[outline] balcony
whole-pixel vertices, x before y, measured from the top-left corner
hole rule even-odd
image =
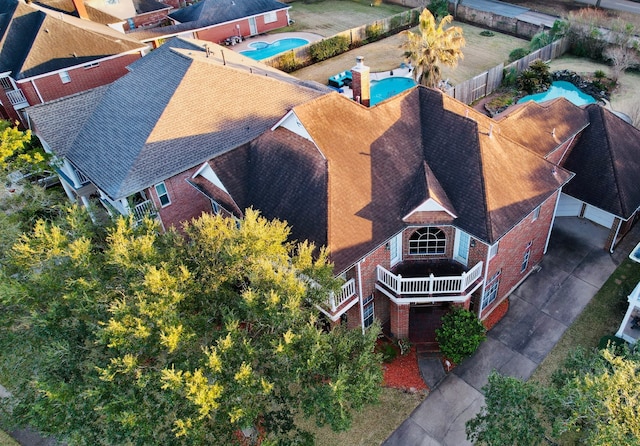
[[[464,271],[463,266],[453,262],[437,263],[416,262],[404,264],[397,268],[395,273],[388,270],[381,266],[377,265],[377,281],[376,288],[396,302],[419,303],[454,302],[464,302],[482,283],[483,264],[481,261],[468,271]]]
[[[141,222],[145,216],[153,217],[157,214],[157,210],[152,200],[147,200],[138,204],[134,207],[132,212],[134,216],[136,223]]]
[[[27,100],[23,93],[21,89],[12,90],[6,91],[7,96],[10,102],[16,110],[24,108],[30,105]]]
[[[355,279],[350,279],[341,286],[341,291],[336,294],[332,293],[330,295],[327,303],[324,307],[318,307],[321,311],[333,321],[337,321],[340,317],[344,313],[357,303],[357,297]]]

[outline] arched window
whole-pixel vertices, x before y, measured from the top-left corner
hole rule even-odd
[[[409,240],[409,254],[416,255],[436,255],[445,253],[446,245],[446,237],[444,231],[438,228],[432,227],[417,229],[411,236]]]

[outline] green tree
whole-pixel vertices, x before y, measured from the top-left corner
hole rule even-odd
[[[440,65],[453,67],[457,65],[458,59],[463,58],[462,48],[465,44],[462,28],[455,26],[448,26],[454,18],[449,15],[441,19],[437,27],[434,15],[426,8],[420,16],[418,33],[405,31],[406,40],[402,46],[405,50],[405,56],[409,58],[414,66],[413,74],[416,81],[421,84],[430,87],[437,87],[442,78]]]
[[[640,426],[638,422],[640,399],[640,352],[627,350],[617,351],[612,347],[599,351],[575,350],[554,375],[551,384],[547,387],[492,374],[485,390],[486,405],[476,417],[468,421],[466,428],[468,438],[480,445],[525,444],[560,444],[570,437],[572,444],[597,445],[640,445]]]
[[[382,376],[379,357],[373,351],[379,327],[367,331],[319,328],[317,308],[338,285],[324,251],[306,243],[288,243],[289,229],[283,222],[268,221],[250,209],[241,222],[207,214],[186,224],[183,233],[160,234],[151,220],[137,226],[123,218],[105,232],[94,226],[82,210],[72,208],[56,223],[38,222],[32,232],[20,238],[1,269],[0,379],[16,395],[10,404],[12,420],[61,438],[70,444],[236,444],[244,431],[268,443],[293,444],[310,443],[310,434],[296,427],[294,415],[301,414],[338,430],[349,428],[353,411],[377,400]]]
[[[40,170],[46,167],[47,157],[39,144],[32,137],[31,130],[21,131],[17,125],[5,120],[0,120],[0,168],[5,172],[15,170]]]

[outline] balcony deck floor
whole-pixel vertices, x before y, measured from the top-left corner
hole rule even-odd
[[[395,274],[399,274],[406,278],[421,277],[427,277],[432,274],[437,277],[460,276],[465,270],[464,266],[454,261],[450,261],[419,262],[404,262],[394,267],[392,272]]]

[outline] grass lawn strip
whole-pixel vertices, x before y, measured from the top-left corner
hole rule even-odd
[[[426,392],[419,392],[413,393],[391,388],[383,388],[379,403],[375,405],[368,406],[361,412],[355,414],[352,427],[349,431],[338,433],[334,432],[327,426],[318,429],[308,418],[300,422],[304,427],[314,432],[316,436],[315,446],[335,446],[339,445],[360,446],[380,445],[411,413],[425,398]]]
[[[294,20],[294,24],[278,30],[278,32],[299,31],[310,32],[329,37],[346,30],[375,22],[377,20],[383,19],[408,10],[409,8],[397,5],[378,2],[375,6],[371,7],[369,2],[360,3],[356,1],[325,0],[321,2],[305,3],[298,1],[291,3],[290,18]]]
[[[530,379],[548,386],[552,374],[564,361],[569,351],[579,346],[587,348],[596,348],[601,337],[607,335],[615,335],[628,307],[627,297],[640,280],[640,265],[627,259],[613,273],[575,321],[565,332],[559,341],[536,370]]]

